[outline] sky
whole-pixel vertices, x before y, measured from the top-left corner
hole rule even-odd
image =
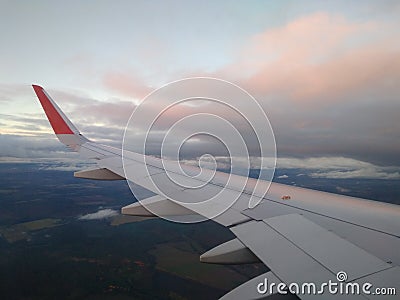
[[[1,46],[0,52],[0,161],[33,161],[43,159],[58,159],[73,160],[77,157],[66,151],[53,136],[49,125],[32,89],[31,84],[42,85],[81,131],[89,138],[113,145],[120,145],[124,127],[133,109],[147,94],[169,82],[193,76],[208,76],[230,81],[245,89],[258,100],[268,116],[275,134],[278,160],[278,167],[313,169],[315,177],[350,178],[400,178],[400,41],[398,34],[400,27],[400,3],[396,1],[128,1],[0,1]]]

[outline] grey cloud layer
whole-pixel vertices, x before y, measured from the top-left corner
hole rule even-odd
[[[344,102],[327,106],[312,107],[291,106],[283,101],[275,103],[269,98],[262,102],[274,128],[277,145],[278,157],[295,157],[299,158],[320,157],[346,157],[361,161],[369,162],[374,165],[391,166],[399,166],[400,136],[399,122],[396,121],[397,113],[400,109],[400,103],[394,99],[387,101],[383,104],[377,101],[370,101],[367,106],[348,105]],[[62,108],[67,107],[67,113],[80,130],[90,138],[117,146],[121,145],[125,125],[135,105],[126,101],[108,102],[89,99],[69,93],[53,91],[51,95],[59,102]],[[51,134],[40,132],[45,129],[51,130],[47,120],[42,112],[18,116],[12,115],[1,115],[3,124],[9,121],[16,122],[18,128],[34,132],[39,137],[27,137],[8,135],[0,135],[1,156],[32,157],[58,157],[65,154],[65,150]],[[213,145],[208,139],[200,140],[193,143],[188,143],[185,148],[184,159],[191,159],[207,152],[213,152]],[[150,149],[151,154],[159,154],[157,150],[165,131],[161,130],[154,140],[154,148]],[[222,147],[214,147],[215,155],[225,155],[217,150]],[[138,127],[138,141],[144,133]],[[243,127],[244,135],[250,129]],[[215,112],[226,115],[223,110]],[[338,175],[331,172],[330,176]]]

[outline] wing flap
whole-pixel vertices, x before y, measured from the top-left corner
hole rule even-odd
[[[94,169],[90,169],[74,172],[74,177],[79,178],[89,179],[96,180],[108,180],[106,181],[113,180],[124,180],[125,178],[113,172],[106,168],[92,168]]]
[[[302,251],[284,237],[262,221],[252,221],[231,228],[231,230],[238,238],[244,244],[256,255],[257,255],[264,264],[266,264],[279,279],[281,281],[287,284],[295,282],[301,284],[308,282],[312,282],[318,285],[323,283],[323,279],[334,279],[334,274],[324,267],[311,257]],[[322,295],[321,299],[334,299],[334,297],[327,295]],[[303,299],[314,299],[305,295]]]
[[[306,253],[320,263],[334,274],[336,274],[341,271],[345,271],[348,276],[348,280],[353,280],[391,267],[392,266],[353,244],[320,226],[310,221],[298,214],[292,214],[266,219],[264,222]]]
[[[256,255],[252,252],[241,242],[236,238],[219,245],[202,254],[200,257],[200,261],[205,263],[220,264],[241,264],[256,263],[261,262]]]
[[[196,214],[194,212],[182,206],[177,204],[170,200],[160,195],[155,195],[157,196],[150,197],[135,203],[129,205],[122,208],[121,213],[127,215],[139,216],[154,217],[158,215],[167,216],[184,216]]]
[[[231,230],[238,238],[244,244],[270,268],[278,278],[287,284],[294,283],[301,284],[314,283],[317,287],[331,280],[337,282],[336,276],[339,271],[348,272],[348,280],[351,281],[392,267],[392,266],[366,252],[366,251],[341,238],[299,215],[293,214],[270,218],[263,221],[253,221],[232,227]],[[318,295],[318,299],[336,299],[337,295],[324,294]],[[297,295],[302,299],[316,299],[311,295]]]

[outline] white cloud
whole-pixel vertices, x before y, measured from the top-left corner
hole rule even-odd
[[[318,178],[346,179],[353,178],[376,179],[400,179],[400,172],[396,172],[392,171],[392,172],[383,170],[378,167],[374,166],[375,167],[352,170],[344,170],[322,171],[314,172],[310,174],[311,177]]]
[[[24,163],[35,164],[39,170],[56,171],[74,171],[86,169],[91,167],[96,163],[90,160],[85,160],[72,157],[47,158],[40,158],[18,157],[6,156],[4,157],[0,157],[0,164],[13,163]]]
[[[396,179],[400,179],[400,167],[396,166],[390,167],[384,166],[380,166],[367,162],[349,158],[341,157],[316,157],[300,159],[301,158],[290,158],[279,158],[277,162],[277,168],[288,169],[300,169],[313,170],[309,175],[315,178],[355,178]]]
[[[350,158],[340,157],[322,157],[300,158],[282,157],[284,158],[277,158],[277,169],[300,169],[304,171],[296,176],[304,176],[306,173],[310,176],[316,178],[358,178],[381,179],[400,179],[400,166],[380,166],[367,162]],[[229,159],[226,157],[217,156],[215,158],[220,168],[229,169]],[[251,169],[258,169],[260,166],[260,158],[251,157]],[[183,163],[197,166],[197,160],[188,160],[183,160]],[[281,179],[289,177],[285,174],[277,177]],[[274,160],[270,158],[264,158],[270,163]],[[242,167],[245,171],[245,163]],[[243,158],[242,158],[243,162],[247,161]],[[303,172],[307,169],[309,172]]]
[[[70,160],[56,160],[52,160],[44,161],[44,164],[38,168],[42,170],[61,171],[75,171],[79,170],[86,169],[93,166],[95,163],[92,161]]]
[[[276,178],[283,179],[290,177],[289,176],[285,174],[280,176],[279,176]]]
[[[49,135],[33,137],[29,136],[23,136],[4,134],[0,134],[0,144],[2,145],[1,150],[0,157],[10,157],[27,158],[31,159],[36,158],[46,158],[63,157],[70,158],[78,155],[70,151],[58,141],[53,134]]]
[[[79,217],[79,220],[100,220],[109,218],[118,215],[118,213],[116,210],[110,209],[103,209],[93,213],[87,214]]]
[[[340,157],[321,157],[299,158],[284,157],[282,158],[278,158],[277,163],[277,168],[285,168],[289,169],[293,168],[310,169],[338,169],[343,168],[347,169],[352,168],[364,168],[372,165],[370,163],[350,158]]]
[[[338,192],[345,193],[352,191],[349,189],[338,186],[337,185],[336,189]]]
[[[3,156],[5,157],[0,157],[0,163],[33,163],[34,161],[33,159],[17,157],[7,156]]]

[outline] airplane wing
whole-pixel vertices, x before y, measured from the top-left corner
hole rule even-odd
[[[396,299],[394,292],[400,293],[400,207],[396,205],[272,183],[266,195],[257,191],[254,180],[249,179],[240,193],[240,198],[215,218],[210,212],[235,195],[240,189],[236,186],[240,176],[235,175],[228,185],[226,173],[216,172],[212,180],[205,182],[205,177],[189,177],[185,180],[197,189],[186,188],[169,182],[167,173],[176,173],[176,166],[173,162],[143,155],[96,143],[84,138],[42,87],[33,84],[34,89],[54,131],[61,142],[97,164],[95,168],[75,172],[74,177],[102,180],[117,180],[126,179],[151,191],[154,195],[141,201],[144,206],[137,202],[122,208],[123,214],[155,217],[154,210],[165,216],[180,216],[201,215],[229,228],[236,238],[220,245],[201,255],[200,260],[205,263],[226,264],[238,264],[262,262],[271,270],[243,284],[225,295],[222,299],[358,299]],[[198,206],[194,204],[206,200],[211,195],[219,195],[209,206]],[[252,209],[248,207],[250,197],[259,197],[260,203]],[[184,166],[187,172],[197,171],[195,166]],[[162,187],[163,192],[153,186],[154,180]],[[186,201],[180,202],[172,201],[177,195]],[[121,162],[123,154],[126,163]]]

